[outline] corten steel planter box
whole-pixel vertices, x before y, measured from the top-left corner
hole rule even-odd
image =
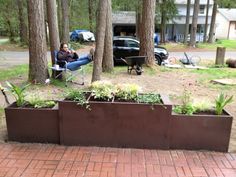
[[[6,108],[5,109],[6,120],[7,126],[8,136],[8,140],[12,141],[25,142],[48,143],[59,143],[60,138],[59,137],[59,126],[58,109],[57,107],[51,108],[42,108],[38,109],[34,108],[30,108],[16,107],[16,103],[14,103]]]
[[[170,125],[170,149],[179,149],[200,150],[210,150],[227,152],[229,144],[232,121],[233,118],[226,111],[224,115],[181,115],[173,114],[171,118]]]
[[[85,108],[72,101],[61,101],[59,104],[59,110],[61,138],[61,143],[65,145],[83,145],[100,146],[121,147],[144,148],[154,148],[167,149],[169,148],[168,135],[168,130],[171,112],[171,105],[158,105],[150,106],[152,105],[134,103],[118,102],[96,102],[94,101],[89,103],[91,110]]]

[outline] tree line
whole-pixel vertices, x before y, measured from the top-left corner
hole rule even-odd
[[[161,42],[165,43],[165,37],[166,25],[169,20],[173,19],[178,12],[175,5],[174,0],[132,0],[128,1],[124,0],[50,0],[0,0],[0,32],[8,35],[10,40],[14,41],[15,37],[19,35],[21,42],[29,45],[30,58],[29,67],[29,82],[42,83],[49,77],[47,65],[46,53],[47,47],[47,40],[50,45],[52,62],[54,65],[54,50],[58,49],[60,41],[69,42],[69,31],[79,28],[88,29],[96,33],[96,47],[93,71],[92,81],[100,80],[101,72],[111,72],[113,68],[112,35],[112,10],[136,10],[136,29],[137,36],[140,40],[140,55],[147,56],[146,65],[151,66],[155,65],[153,52],[154,48],[154,43],[152,39],[154,33],[155,21],[159,19],[160,25]],[[214,0],[212,19],[208,42],[212,42],[212,38],[216,14],[217,6],[226,7],[232,7],[235,5],[234,0]],[[194,8],[190,39],[190,45],[194,47],[197,27],[197,19],[199,8],[199,0],[194,0]],[[188,33],[189,19],[190,0],[187,0],[185,37],[184,42],[186,42]],[[47,25],[49,30],[49,34],[47,34]],[[208,1],[207,10],[209,7],[209,0]],[[204,33],[204,41],[206,39]],[[158,14],[157,19],[155,14]]]

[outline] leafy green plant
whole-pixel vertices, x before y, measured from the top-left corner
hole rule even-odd
[[[161,103],[161,98],[159,94],[156,94],[149,93],[145,94],[139,94],[137,97],[137,101],[140,103],[155,104],[161,104],[162,102]]]
[[[181,99],[182,105],[180,105],[174,106],[173,111],[176,113],[180,114],[184,114],[191,115],[196,111],[192,103],[191,98],[191,94],[185,89],[182,96],[180,97]]]
[[[8,82],[5,83],[7,84],[9,88],[7,90],[11,92],[15,98],[16,100],[16,104],[18,107],[22,106],[26,103],[25,98],[25,93],[24,95],[25,89],[31,84],[29,84],[22,86],[17,86],[12,83]]]
[[[138,93],[140,89],[140,87],[138,85],[134,84],[120,84],[122,85],[118,85],[117,88],[115,95],[117,98],[121,100],[121,99],[126,100],[135,100],[136,102],[138,94]]]
[[[182,114],[192,115],[195,111],[195,109],[193,105],[191,104],[187,104],[185,105],[180,105],[174,106],[173,110],[175,113]]]
[[[221,115],[225,106],[233,101],[233,96],[230,96],[230,97],[221,93],[217,98],[215,101],[215,107],[216,111],[215,109],[217,115]]]
[[[93,95],[95,99],[107,101],[112,100],[113,96],[114,98],[114,93],[116,89],[116,87],[111,83],[107,81],[96,81],[91,84],[90,88],[92,92],[92,97]]]
[[[88,102],[86,97],[85,92],[81,91],[83,90],[78,90],[73,89],[69,90],[66,93],[65,98],[68,100],[70,100],[78,102],[78,105],[85,106],[86,106],[87,110],[89,107]]]
[[[207,101],[203,100],[199,100],[201,101],[194,102],[193,105],[194,109],[195,109],[194,113],[205,112],[211,110],[212,110],[213,107],[211,103]]]
[[[55,106],[56,104],[56,102],[51,100],[44,100],[38,97],[33,97],[35,98],[31,98],[30,101],[29,99],[27,103],[34,108],[51,108]]]

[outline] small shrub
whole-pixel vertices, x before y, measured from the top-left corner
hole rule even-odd
[[[138,85],[134,84],[120,84],[122,85],[118,85],[117,88],[115,95],[118,99],[123,100],[135,100],[135,101],[137,100],[138,92],[140,91],[140,87]]]
[[[187,104],[185,105],[180,105],[174,106],[173,110],[175,113],[182,114],[192,115],[195,111],[195,109],[193,105],[191,104]]]
[[[111,83],[107,81],[96,81],[91,84],[90,88],[92,92],[92,97],[93,95],[95,99],[107,101],[112,100],[113,96],[114,98],[114,93],[116,89],[116,87]]]
[[[84,92],[80,90],[70,89],[72,90],[68,90],[65,96],[66,99],[69,100],[78,102],[79,105],[84,106],[85,104],[86,108],[89,108],[88,102],[86,97],[85,92]]]
[[[201,100],[203,101],[198,101],[193,103],[193,108],[194,106],[195,112],[193,113],[205,112],[211,110],[212,110],[213,107],[211,103],[207,101],[205,101]]]
[[[181,99],[182,105],[174,106],[173,110],[175,113],[182,114],[192,115],[195,111],[195,109],[192,103],[191,96],[191,94],[185,89],[182,96],[180,97]]]

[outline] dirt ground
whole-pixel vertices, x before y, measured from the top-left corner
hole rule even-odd
[[[133,72],[130,76],[127,72],[127,67],[124,67],[112,74],[102,74],[102,80],[108,80],[114,83],[133,83],[137,84],[141,87],[143,92],[155,92],[170,95],[171,98],[175,98],[175,96],[180,95],[183,93],[184,88],[191,92],[193,97],[200,100],[208,100],[213,101],[219,93],[219,89],[213,87],[209,87],[209,84],[201,84],[199,81],[199,75],[191,72],[187,72],[180,69],[165,70],[165,69],[158,67],[157,71],[150,72],[144,67],[144,73],[138,76]],[[61,97],[64,89],[50,85],[43,87],[38,87],[34,90],[42,95],[46,95],[50,98],[56,99]],[[235,110],[236,102],[236,90],[234,86],[234,89],[227,89],[221,90],[230,95],[234,95],[234,102],[227,106],[226,110],[230,113],[236,118],[236,108]],[[236,122],[234,119],[232,127],[229,152],[236,152]],[[5,119],[1,119],[0,124],[0,139],[3,141],[6,137],[6,132]],[[91,79],[91,72],[89,75],[87,72],[85,79],[85,86],[80,86],[72,83],[72,86],[79,89],[89,86]],[[6,106],[3,97],[0,93],[0,107]],[[14,82],[19,83],[27,79],[23,77],[14,81]],[[89,50],[88,48],[80,50],[80,52],[85,52]],[[172,99],[175,103],[176,99]]]

